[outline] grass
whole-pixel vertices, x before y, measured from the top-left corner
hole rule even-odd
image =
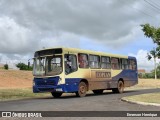
[[[146,94],[136,95],[122,98],[125,100],[133,101],[134,102],[135,101],[149,103],[156,103],[160,104],[160,92],[156,93],[152,93]]]
[[[32,89],[30,88],[27,88],[23,89],[0,89],[0,101],[16,100],[20,99],[33,98],[44,97],[47,96],[45,97],[50,96],[52,95],[49,93],[37,93],[37,94],[32,92]]]
[[[160,88],[160,79],[154,80],[156,79],[139,79],[138,82],[138,84],[134,86],[126,88],[126,90],[131,90],[144,89],[149,89],[156,88]]]
[[[152,103],[156,103],[160,104],[160,92],[156,93],[151,93],[138,95],[130,96],[122,98],[122,99],[134,102],[141,102]],[[156,79],[139,79],[138,84],[134,86],[127,88],[127,90],[134,90],[143,89],[147,89],[160,88],[160,79],[154,80]]]

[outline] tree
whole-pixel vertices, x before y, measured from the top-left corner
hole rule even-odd
[[[8,70],[9,69],[8,64],[5,64],[4,67],[4,69]]]
[[[157,67],[156,71],[157,77],[158,78],[160,78],[160,64],[158,64]],[[152,74],[155,74],[155,70],[154,71],[153,69]]]
[[[156,66],[157,62],[156,64],[156,58],[158,58],[159,54],[159,53],[158,49],[154,49],[152,50],[147,54],[148,60],[151,60],[153,57],[154,61],[154,67],[155,75],[155,79],[157,79],[157,64]]]
[[[17,66],[15,67],[17,67],[21,70],[32,70],[34,68],[23,63],[19,63],[15,65]]]
[[[156,28],[152,26],[151,26],[148,24],[143,24],[145,25],[141,25],[142,29],[142,31],[143,31],[145,36],[152,39],[154,43],[156,43],[159,47],[160,45],[160,28]]]
[[[159,58],[160,56],[160,28],[156,28],[152,26],[151,26],[148,24],[143,24],[145,25],[141,25],[142,29],[142,31],[143,31],[145,36],[152,39],[155,44],[157,44],[157,47],[149,52],[147,56],[148,60],[152,60],[150,59],[154,58],[154,65],[155,75],[155,79],[157,79],[157,75],[156,72],[157,74],[156,69],[157,69],[156,66],[156,58]]]

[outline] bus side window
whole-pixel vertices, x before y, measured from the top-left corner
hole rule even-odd
[[[121,63],[122,67],[121,65],[122,69],[128,69],[128,59],[121,59]]]
[[[88,62],[88,56],[89,55],[80,53],[79,52],[78,57],[79,68],[88,68],[89,67]]]
[[[77,59],[76,55],[68,54],[70,55],[66,54],[65,55],[65,73],[67,74],[77,71]]]
[[[104,69],[110,69],[111,67],[110,57],[106,57],[102,56],[101,59],[101,68]]]
[[[136,61],[134,60],[129,60],[129,69],[134,70],[136,70]]]
[[[111,58],[111,63],[112,69],[118,69],[116,70],[120,69],[120,67],[119,58]]]
[[[90,68],[100,68],[100,56],[94,55],[89,55],[89,64]]]

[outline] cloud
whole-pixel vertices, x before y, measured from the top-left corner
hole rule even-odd
[[[0,49],[1,53],[26,53],[32,49],[35,42],[32,38],[32,34],[30,30],[24,27],[19,25],[12,19],[8,17],[4,16],[2,17],[0,17]]]
[[[7,56],[9,59],[15,58],[16,54],[23,56],[28,56],[28,54],[33,57],[33,52],[44,47],[53,47],[60,46],[82,48],[91,48],[104,50],[106,48],[110,48],[114,49],[118,51],[133,43],[136,39],[145,37],[144,36],[139,25],[143,23],[150,23],[157,24],[160,22],[156,19],[160,18],[159,13],[155,11],[148,5],[144,1],[134,0],[83,0],[79,1],[71,0],[32,0],[32,2],[25,0],[0,0],[0,53]],[[87,44],[84,40],[88,40]],[[158,0],[154,1],[158,3]],[[97,45],[98,47],[94,46]]]
[[[141,49],[141,50],[138,51],[137,54],[131,54],[133,53],[128,54],[131,56],[135,56],[137,59],[138,69],[144,69],[148,71],[150,71],[154,69],[154,60],[152,59],[149,61],[148,62],[147,55],[148,51],[146,50]],[[155,60],[157,61],[157,65],[160,61],[159,59]]]
[[[120,0],[122,1],[116,0],[100,0],[102,1],[94,0],[77,1],[73,0],[62,1],[56,0],[46,0],[48,1],[40,0],[33,0],[32,2],[28,2],[28,0],[22,0],[24,1],[16,0],[12,0],[8,1],[6,0],[2,0],[0,6],[1,16],[4,15],[10,17],[10,22],[13,22],[19,27],[18,32],[16,28],[15,28],[18,33],[21,37],[21,41],[22,45],[21,48],[25,44],[33,44],[33,42],[37,41],[36,48],[39,48],[38,45],[42,46],[41,40],[46,39],[51,39],[55,38],[56,34],[60,32],[63,37],[67,34],[73,35],[80,39],[82,37],[96,41],[114,48],[115,47],[119,48],[123,47],[135,39],[140,33],[140,27],[138,27],[146,17],[141,13],[136,11],[134,8],[143,9],[143,3],[138,0],[130,1]],[[62,41],[62,45],[68,42],[66,38],[60,37],[64,39]],[[9,33],[16,35],[17,33],[12,32],[8,30]],[[18,41],[18,37],[16,38],[13,37],[15,41]],[[59,40],[57,40],[55,44],[59,44]],[[31,49],[35,48],[32,45],[30,48]],[[48,46],[50,43],[48,41]],[[7,44],[8,42],[3,43]],[[77,39],[74,40],[77,41]],[[13,49],[10,50],[13,51]]]
[[[66,33],[67,32],[63,33],[59,33],[53,37],[51,37],[53,36],[44,38],[41,40],[41,45],[42,43],[43,47],[48,48],[50,48],[54,46],[59,47],[69,47],[80,48],[80,37],[76,35],[71,33]]]

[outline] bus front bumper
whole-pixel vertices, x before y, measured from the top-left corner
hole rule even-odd
[[[47,92],[54,92],[52,91],[62,92],[63,91],[61,86],[54,86],[47,85],[43,86],[33,86],[33,93]]]

